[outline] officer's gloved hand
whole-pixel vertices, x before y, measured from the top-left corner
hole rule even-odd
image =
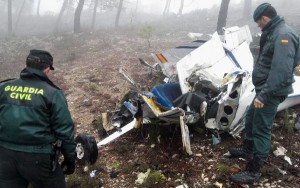
[[[74,173],[75,169],[75,161],[64,160],[61,164],[61,168],[63,169],[63,173],[66,175],[69,175]],[[64,167],[66,167],[65,171],[64,168]]]

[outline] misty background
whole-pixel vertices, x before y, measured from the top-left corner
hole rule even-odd
[[[211,0],[207,1],[203,0],[0,0],[0,7],[2,11],[0,13],[0,37],[5,38],[19,36],[43,35],[76,32],[88,32],[102,30],[121,28],[135,28],[149,25],[155,29],[156,33],[183,31],[190,32],[214,32],[217,28],[217,22],[221,4],[221,0]],[[248,24],[254,33],[259,31],[252,19],[252,14],[257,5],[264,2],[270,2],[277,10],[279,15],[283,16],[289,24],[299,32],[299,23],[298,19],[293,19],[300,16],[299,10],[300,0],[291,0],[287,1],[279,0],[223,0],[225,3],[229,3],[227,18],[226,23],[226,27]]]

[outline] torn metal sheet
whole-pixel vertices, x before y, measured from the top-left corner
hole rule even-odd
[[[222,66],[222,69],[216,68],[218,63],[218,67],[222,63],[229,62],[225,64],[231,64],[229,59],[224,59],[226,56],[225,52],[223,48],[222,43],[217,33],[212,36],[212,39],[208,41],[201,46],[196,49],[177,62],[177,68],[179,81],[181,88],[183,94],[189,92],[190,88],[185,82],[188,77],[196,70],[202,69],[206,69],[206,73],[212,73],[211,76],[220,81],[222,80],[224,74],[234,68],[234,64],[227,66]],[[215,65],[215,67],[212,66]]]
[[[280,146],[281,147],[277,147],[277,149],[272,153],[276,156],[284,156],[285,155],[287,151],[284,147]]]
[[[109,120],[111,115],[112,114],[110,114],[106,112],[101,114],[102,116],[102,124],[105,131],[109,131],[114,129],[114,126],[112,125],[110,120]]]
[[[100,141],[97,145],[97,147],[100,147],[107,144],[112,141],[124,134],[133,129],[134,128],[135,128],[137,121],[135,118],[134,120],[121,128],[106,138]]]
[[[179,82],[183,93],[190,92],[197,92],[203,89],[208,89],[210,93],[215,92],[219,93],[221,97],[218,99],[219,107],[215,117],[214,118],[214,123],[208,120],[207,127],[221,130],[222,131],[227,131],[234,136],[238,136],[244,127],[244,118],[247,109],[254,98],[255,94],[254,88],[252,81],[251,75],[253,67],[253,57],[250,51],[249,43],[253,41],[248,26],[241,27],[243,28],[235,27],[225,29],[225,36],[220,37],[216,32],[211,39],[193,51],[177,62],[177,67]],[[296,82],[293,85],[294,89],[294,93],[289,95],[287,99],[281,104],[279,106],[278,111],[300,103],[300,77],[295,77]],[[236,80],[230,84],[221,84],[224,77],[224,75],[232,73],[236,71],[241,71],[245,72],[242,79],[242,83]],[[211,95],[211,97],[216,97],[215,95]],[[207,101],[208,105],[211,103]]]
[[[224,41],[223,41],[226,45],[227,47],[231,48],[231,50],[235,49],[245,42],[249,44],[253,41],[251,33],[249,27],[246,25],[242,27],[235,26],[228,28],[224,28],[225,33],[224,36]]]
[[[293,86],[293,88],[294,92],[292,94],[288,95],[288,97],[284,102],[279,105],[278,110],[279,111],[290,107],[296,105],[300,103],[300,76],[294,76],[295,81],[292,86]]]
[[[191,149],[190,140],[189,131],[188,127],[185,123],[183,114],[181,117],[180,115],[180,125],[182,137],[183,148],[186,152],[187,154],[192,155],[193,153]]]
[[[196,49],[205,43],[209,37],[205,37],[204,39],[200,39],[192,42],[185,45],[179,46],[173,49],[167,50],[163,52],[155,54],[152,54],[152,55],[157,62],[158,62],[161,67],[164,74],[168,77],[172,77],[173,75],[177,75],[177,71],[176,66],[177,62],[184,57],[189,53]]]
[[[285,161],[287,161],[291,166],[292,164],[290,157],[286,156],[286,153],[287,151],[284,147],[280,146],[278,147],[277,148],[273,153],[274,155],[278,157],[279,156],[283,156]]]

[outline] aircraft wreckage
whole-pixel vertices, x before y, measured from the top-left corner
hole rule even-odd
[[[210,36],[202,36],[203,39],[194,41],[186,45],[177,47],[158,54],[153,55],[157,62],[154,67],[140,58],[142,64],[150,68],[154,73],[162,72],[165,77],[165,83],[156,86],[149,92],[142,91],[130,76],[122,68],[118,71],[123,77],[135,87],[135,92],[133,92],[123,100],[123,105],[108,118],[107,114],[103,114],[103,125],[106,131],[113,130],[117,130],[97,144],[93,136],[86,134],[81,134],[76,137],[77,147],[76,146],[77,158],[80,163],[86,163],[93,164],[97,159],[99,148],[105,145],[134,128],[139,128],[142,124],[147,124],[153,122],[164,124],[168,126],[174,124],[180,126],[182,137],[183,148],[190,156],[192,152],[190,145],[189,130],[188,125],[201,122],[208,128],[218,133],[226,132],[230,133],[233,137],[237,137],[244,128],[244,117],[248,107],[255,96],[255,92],[251,76],[253,65],[253,58],[250,48],[252,37],[248,26],[242,27],[233,27],[224,29],[224,35],[220,36],[216,33]],[[290,94],[286,100],[278,107],[278,111],[296,105],[300,103],[300,77],[295,76],[296,81],[293,85],[294,93]]]

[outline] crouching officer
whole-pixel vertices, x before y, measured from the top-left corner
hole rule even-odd
[[[26,188],[30,184],[35,188],[61,188],[66,187],[65,183],[64,174],[72,174],[75,169],[75,155],[74,126],[63,92],[55,85],[50,81],[47,75],[53,69],[53,58],[49,52],[40,50],[31,50],[26,61],[26,68],[21,71],[20,78],[18,79],[4,81],[0,83],[0,183],[0,188]],[[65,161],[61,164],[67,168],[64,171],[58,164],[58,159],[53,148],[60,149]],[[61,145],[57,142],[61,140]]]

